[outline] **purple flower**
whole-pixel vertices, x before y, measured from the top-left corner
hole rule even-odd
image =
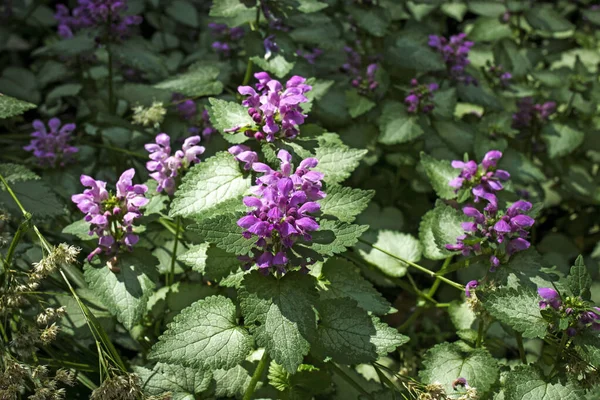
[[[379,87],[379,83],[376,79],[376,73],[379,67],[375,60],[370,60],[369,64],[363,62],[362,56],[352,48],[347,45],[344,49],[347,55],[347,61],[342,65],[341,70],[349,75],[351,79],[351,85],[357,89],[360,94],[364,95],[368,95],[375,91]],[[365,68],[364,64],[368,64]]]
[[[509,88],[512,78],[512,73],[504,71],[502,65],[490,65],[487,71],[488,76],[491,78],[494,83],[502,88]]]
[[[267,59],[271,57],[273,53],[275,53],[279,52],[279,47],[276,42],[275,39],[275,35],[269,35],[264,39],[263,43],[265,50],[265,58],[268,58]]]
[[[245,33],[244,29],[240,27],[229,28],[226,24],[209,23],[208,26],[212,34],[217,40],[214,41],[211,46],[217,53],[222,55],[226,58],[230,57],[233,51],[237,51],[240,47],[240,40],[244,37]]]
[[[562,304],[561,299],[559,293],[555,289],[551,288],[538,288],[538,292],[539,296],[543,298],[543,300],[539,302],[539,307],[543,309],[549,306],[555,309],[559,309]]]
[[[471,296],[471,290],[477,288],[479,284],[477,280],[470,280],[465,287],[465,294],[467,298],[470,298]]]
[[[133,168],[123,172],[116,185],[116,194],[109,193],[106,189],[106,182],[97,180],[85,175],[81,175],[80,182],[87,187],[82,194],[72,195],[72,200],[85,215],[84,220],[90,223],[90,235],[96,234],[99,238],[98,247],[88,255],[88,260],[99,254],[115,255],[123,248],[131,250],[138,240],[138,236],[133,233],[133,221],[143,215],[140,209],[150,201],[144,196],[148,189],[145,185],[134,185],[132,182],[135,172]]]
[[[449,181],[449,185],[458,191],[464,186],[471,187],[471,191],[474,196],[476,203],[483,199],[489,202],[489,210],[497,209],[497,199],[494,193],[503,189],[501,181],[505,181],[509,179],[510,175],[507,171],[496,169],[498,160],[502,157],[502,153],[497,150],[487,152],[479,166],[475,161],[471,160],[464,162],[456,160],[452,162],[452,168],[461,169],[459,176]]]
[[[517,130],[524,131],[530,128],[534,122],[540,124],[546,123],[551,115],[556,111],[556,103],[551,101],[540,104],[535,104],[532,97],[524,97],[517,102],[518,111],[512,115],[513,122],[512,123],[512,127]]]
[[[311,50],[313,51],[304,51],[300,49],[297,50],[296,53],[299,56],[304,58],[308,63],[312,65],[315,64],[317,58],[323,54],[322,50],[318,48],[315,48]]]
[[[471,206],[463,207],[463,213],[474,220],[461,223],[465,234],[458,237],[456,244],[446,244],[446,249],[453,251],[460,251],[465,257],[473,252],[477,254],[490,254],[490,271],[494,272],[501,264],[500,257],[504,254],[510,258],[514,253],[525,250],[530,247],[530,242],[525,239],[530,234],[527,230],[534,224],[535,220],[524,213],[532,208],[531,203],[520,200],[511,205],[504,213],[498,211],[497,207],[490,207],[491,203],[486,206],[482,212]]]
[[[143,21],[141,16],[123,15],[127,8],[127,4],[126,0],[78,0],[78,4],[71,13],[67,7],[61,4],[57,5],[55,17],[58,23],[58,31],[59,35],[65,38],[71,37],[75,31],[85,28],[98,28],[107,30],[106,34],[99,34],[96,40],[104,40],[107,36],[109,40],[120,40],[131,36],[131,27],[138,25]]]
[[[146,167],[151,172],[150,176],[158,182],[157,192],[164,191],[171,196],[174,193],[176,185],[176,177],[185,169],[192,165],[200,162],[198,156],[204,153],[205,147],[196,145],[200,142],[200,136],[195,136],[189,137],[185,140],[181,150],[176,151],[174,155],[171,155],[170,138],[166,133],[161,133],[156,136],[155,143],[150,143],[145,145],[145,149],[149,152],[151,161],[147,162]]]
[[[461,386],[468,389],[470,387],[466,379],[462,377],[460,377],[453,381],[452,386],[453,390],[457,390],[457,386]]]
[[[477,81],[471,76],[466,73],[465,69],[470,63],[468,56],[470,50],[474,43],[466,40],[466,33],[461,33],[457,35],[451,36],[449,40],[445,37],[434,35],[429,35],[429,46],[437,50],[442,56],[446,64],[450,77],[455,80],[467,84],[477,84]]]
[[[427,113],[431,112],[434,108],[433,100],[434,92],[439,89],[439,85],[436,83],[431,83],[427,85],[420,85],[416,79],[412,79],[411,84],[412,88],[404,101],[407,106],[407,111],[410,113],[416,113],[420,112]]]
[[[254,88],[250,86],[238,86],[238,92],[243,95],[248,96],[241,104],[248,108],[248,113],[259,127],[259,131],[246,130],[245,134],[258,140],[274,141],[276,137],[290,139],[295,138],[299,132],[297,127],[304,123],[306,116],[302,112],[300,104],[308,102],[305,93],[311,90],[311,86],[305,84],[306,79],[299,76],[294,76],[287,81],[285,89],[278,80],[272,80],[266,71],[254,74],[259,82]],[[243,127],[233,127],[230,131],[234,132],[239,130]]]
[[[62,166],[71,161],[73,154],[79,151],[78,148],[70,145],[71,135],[77,126],[73,123],[64,124],[61,128],[61,121],[57,118],[53,118],[48,121],[49,132],[44,123],[38,119],[33,122],[33,127],[35,130],[31,135],[32,139],[29,145],[25,146],[24,150],[32,152],[41,166],[51,167]]]
[[[183,94],[177,93],[172,94],[172,102],[176,107],[177,111],[181,118],[188,121],[192,120],[196,117],[197,113],[197,109],[196,104],[193,100],[187,99]]]
[[[251,150],[248,146],[242,145],[234,145],[229,148],[228,152],[234,156],[236,160],[245,163],[244,168],[246,170],[250,170],[253,164],[258,161],[258,157],[257,153]]]
[[[239,219],[237,224],[244,229],[243,235],[247,238],[258,236],[253,256],[242,259],[248,268],[255,264],[267,274],[270,267],[276,267],[278,272],[285,273],[287,267],[297,255],[289,251],[299,239],[311,241],[311,233],[320,227],[312,214],[320,211],[320,206],[316,201],[325,197],[325,193],[321,191],[323,174],[312,170],[319,163],[315,158],[304,159],[292,173],[291,154],[284,150],[279,150],[277,156],[281,162],[278,172],[267,165],[259,162],[253,162],[252,167],[254,171],[262,174],[256,181],[257,185],[250,188],[254,196],[245,197],[243,201],[246,206],[252,208],[247,215]],[[292,266],[306,267],[316,261],[311,259],[301,259]],[[240,154],[250,151],[245,148],[239,148],[232,150]]]

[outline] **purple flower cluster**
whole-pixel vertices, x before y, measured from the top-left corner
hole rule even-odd
[[[85,215],[84,219],[91,224],[89,235],[97,234],[99,238],[98,247],[87,256],[88,260],[102,253],[109,255],[114,255],[119,252],[121,248],[131,249],[138,241],[138,236],[133,233],[133,221],[143,215],[140,209],[150,201],[144,196],[148,189],[145,185],[134,185],[132,182],[135,172],[133,168],[123,172],[116,185],[116,195],[106,190],[106,182],[97,180],[85,175],[81,175],[80,182],[87,187],[82,194],[73,195],[71,199]]]
[[[299,49],[296,52],[297,55],[304,58],[309,64],[314,65],[316,61],[317,58],[323,54],[322,50],[318,48],[314,48],[310,51],[306,51]]]
[[[532,97],[524,97],[517,102],[518,111],[512,115],[512,128],[520,130],[525,130],[529,128],[534,124],[542,124],[548,121],[549,117],[556,111],[556,103],[552,101],[546,102],[542,104],[535,104]]]
[[[465,296],[468,298],[472,297],[471,296],[471,291],[479,286],[479,282],[476,280],[470,280],[465,287]]]
[[[237,89],[240,94],[248,96],[242,103],[248,109],[248,113],[259,127],[258,131],[250,130],[245,131],[246,136],[253,137],[259,141],[264,140],[274,142],[277,133],[280,138],[293,139],[299,134],[298,126],[304,123],[306,116],[302,112],[300,104],[308,102],[305,93],[311,90],[311,86],[305,84],[306,79],[299,76],[294,76],[287,81],[284,89],[280,82],[271,78],[267,72],[260,72],[253,75],[259,80],[254,89],[250,86],[241,86]],[[230,132],[238,131],[243,128],[238,126],[226,131]]]
[[[61,128],[61,121],[57,118],[53,118],[48,121],[48,127],[50,131],[48,131],[44,123],[39,120],[34,120],[32,125],[35,130],[31,135],[32,139],[29,145],[25,146],[24,150],[32,152],[37,159],[40,165],[48,167],[64,166],[67,163],[72,160],[72,155],[80,150],[78,148],[70,145],[71,135],[77,126],[73,123],[64,124]]]
[[[252,257],[246,257],[242,259],[248,268],[255,264],[267,274],[270,267],[275,267],[279,273],[285,273],[286,267],[292,263],[290,250],[296,241],[301,238],[307,241],[312,239],[310,232],[316,231],[320,226],[312,215],[320,210],[320,206],[316,201],[325,197],[322,186],[323,173],[310,170],[319,164],[315,158],[304,159],[292,174],[291,154],[284,150],[279,150],[277,156],[281,161],[279,170],[275,171],[265,164],[257,162],[252,163],[252,170],[263,174],[256,179],[257,185],[252,187],[253,196],[243,198],[244,204],[252,209],[247,215],[238,220],[237,224],[244,229],[243,236],[248,239],[254,236],[259,237]],[[305,267],[314,263],[312,259],[301,259],[296,266]]]
[[[170,138],[166,133],[161,133],[156,136],[155,143],[150,143],[145,145],[145,149],[150,152],[150,160],[146,165],[147,169],[152,172],[150,176],[158,182],[157,192],[164,191],[171,196],[175,191],[177,175],[181,175],[182,169],[187,169],[189,166],[200,162],[198,156],[204,153],[205,148],[197,145],[200,141],[200,136],[194,136],[190,137],[185,140],[181,150],[176,151],[174,155],[171,155]]]
[[[589,327],[594,330],[600,331],[600,307],[594,307],[591,310],[584,305],[580,298],[567,297],[563,299],[559,293],[554,288],[538,288],[538,294],[542,299],[539,303],[539,307],[544,310],[552,310],[561,318],[570,318],[571,321],[566,331],[569,336],[575,336],[577,332]]]
[[[342,65],[341,70],[350,75],[352,86],[356,88],[361,94],[366,95],[372,93],[379,87],[379,83],[376,79],[376,72],[379,67],[377,63],[373,62],[367,65],[366,70],[363,67],[363,61],[361,55],[351,47],[347,46],[344,49],[347,55],[347,62]]]
[[[456,244],[447,244],[446,249],[453,251],[461,251],[464,256],[468,256],[472,252],[476,254],[489,254],[492,273],[501,264],[501,258],[505,253],[509,259],[516,252],[525,250],[530,247],[530,242],[526,240],[529,234],[527,230],[534,224],[535,220],[524,213],[532,208],[531,203],[520,200],[511,205],[504,213],[498,212],[496,208],[486,208],[483,213],[471,206],[463,207],[463,213],[474,220],[470,222],[463,222],[461,226],[466,233],[458,237]]]
[[[487,72],[492,79],[502,88],[507,88],[510,84],[511,79],[512,81],[512,75],[510,72],[504,71],[502,65],[490,65]]]
[[[464,187],[470,187],[471,191],[475,198],[475,202],[479,202],[481,198],[487,200],[489,204],[486,209],[492,211],[497,210],[497,199],[494,193],[503,189],[501,181],[505,181],[509,179],[510,175],[507,171],[496,169],[498,160],[502,157],[502,153],[496,150],[492,150],[485,154],[485,155],[479,166],[475,161],[471,160],[464,162],[456,160],[451,162],[452,168],[461,169],[460,175],[449,182],[450,186],[458,190]]]
[[[457,81],[467,84],[477,84],[477,81],[471,76],[466,73],[465,69],[470,63],[468,57],[470,50],[474,43],[466,40],[466,33],[461,33],[457,35],[451,36],[449,40],[445,37],[434,35],[429,35],[429,46],[437,50],[442,56],[445,62],[451,78]]]
[[[424,84],[420,85],[417,79],[412,79],[411,84],[412,88],[408,95],[404,101],[407,106],[407,111],[410,113],[419,113],[417,112],[427,113],[431,112],[434,108],[433,100],[434,92],[439,89],[439,85],[436,83]]]
[[[214,36],[217,40],[212,43],[212,48],[218,53],[226,57],[230,57],[231,53],[239,47],[239,41],[245,34],[244,28],[238,27],[230,28],[226,25],[217,23],[209,23],[208,26]]]
[[[65,5],[59,4],[56,9],[55,18],[58,22],[58,32],[61,37],[66,38],[72,37],[75,31],[85,28],[90,28],[95,27],[102,28],[109,27],[107,34],[110,40],[128,38],[132,26],[139,25],[142,21],[142,17],[138,16],[124,16],[123,14],[127,9],[127,0],[78,0],[78,4],[71,12]],[[97,39],[103,39],[102,34]]]
[[[198,111],[196,103],[193,100],[187,99],[183,94],[177,93],[172,94],[172,102],[175,106],[180,117],[185,120],[193,123],[193,125],[187,129],[191,135],[200,135],[204,138],[210,137],[212,134],[217,132],[210,122],[210,118],[207,110],[205,108],[200,114],[200,118],[198,118]]]

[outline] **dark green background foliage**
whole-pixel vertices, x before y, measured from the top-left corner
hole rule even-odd
[[[62,1],[6,0],[0,6],[0,248],[1,319],[0,398],[8,393],[12,376],[22,399],[56,383],[66,389],[66,398],[172,399],[475,399],[506,400],[600,400],[600,335],[588,325],[570,337],[565,330],[578,321],[540,309],[537,288],[553,288],[585,310],[600,302],[600,11],[591,1],[291,0],[129,0],[127,13],[144,19],[127,39],[98,44],[86,29],[65,40],[56,35],[55,6]],[[319,231],[294,249],[317,260],[308,273],[296,270],[277,277],[243,269],[238,256],[248,255],[257,239],[245,239],[235,222],[248,210],[241,202],[256,178],[226,151],[233,143],[250,145],[262,161],[276,168],[278,148],[292,152],[296,166],[302,158],[317,157],[327,197],[320,201]],[[465,255],[445,249],[461,235],[467,191],[456,192],[447,183],[459,175],[451,160],[481,160],[490,149],[504,153],[498,166],[512,175],[499,196],[502,205],[523,198],[534,204],[531,248],[513,256],[495,272],[489,272],[489,256]],[[112,184],[128,167],[136,170],[136,183],[148,183],[150,202],[135,227],[140,239],[132,252],[85,261],[98,242],[69,197],[83,190],[78,178],[83,173]],[[295,140],[260,144],[243,135],[224,132],[235,126],[256,126],[236,91],[239,85],[255,84],[251,74],[263,70],[283,82],[293,75],[305,76],[313,87],[303,108],[308,117]],[[173,197],[157,193],[145,165],[148,155],[143,146],[163,131],[176,143],[188,136],[189,121],[179,118],[173,92],[195,101],[199,111],[206,109],[216,133],[202,141],[207,150],[181,180]],[[26,150],[33,120],[55,117],[77,124],[72,143],[80,149],[72,163],[58,168],[41,168]],[[478,81],[474,86],[450,79],[444,59],[427,44],[429,35],[451,36],[464,32],[472,42],[466,73]],[[82,248],[77,260],[58,264],[37,287],[17,286],[61,242]],[[342,66],[347,60],[346,45],[361,53],[364,65],[377,62],[377,89],[357,91]],[[413,80],[438,84],[431,113],[410,113],[405,102]],[[555,113],[518,131],[512,121],[527,96],[537,103],[556,102]],[[246,30],[227,58],[210,48],[215,39],[207,25],[213,21]],[[56,338],[46,344],[32,338],[49,328],[35,319],[46,307],[67,307]],[[165,118],[146,127],[134,123],[133,108],[150,106],[160,101],[166,109]],[[263,39],[273,34],[280,50],[266,57]],[[508,87],[490,73],[490,65],[512,74]],[[74,374],[72,387],[53,377],[60,367]],[[462,286],[478,279],[477,294],[466,300]],[[311,63],[300,55],[317,48],[323,52]],[[115,397],[100,392],[121,379],[132,381],[112,389]],[[469,386],[452,388],[458,377],[466,378]],[[277,30],[268,18],[277,19],[286,29]],[[9,303],[16,293],[27,302]],[[15,362],[26,372],[14,375]],[[46,376],[34,368],[47,365]]]

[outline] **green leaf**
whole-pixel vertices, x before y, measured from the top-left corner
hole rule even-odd
[[[449,88],[435,92],[433,99],[434,108],[432,114],[435,118],[448,119],[452,119],[454,118],[457,101],[457,92],[455,88]]]
[[[36,105],[20,100],[14,98],[0,93],[0,119],[10,118],[11,117],[22,114],[28,110],[36,108]]]
[[[230,215],[220,215],[214,218],[205,219],[199,220],[194,224],[187,228],[195,232],[204,240],[214,244],[229,253],[239,255],[247,255],[253,247],[257,240],[257,236],[247,239],[242,236],[243,229],[237,225],[237,221],[241,215]]]
[[[146,306],[155,284],[157,260],[148,253],[141,250],[135,252],[119,254],[117,264],[119,272],[112,272],[105,263],[100,262],[97,257],[90,263],[84,264],[84,277],[93,293],[98,297],[112,314],[124,325],[127,330],[131,330],[134,326],[140,322],[146,310]]]
[[[245,277],[243,284],[239,291],[240,306],[246,324],[254,324],[253,335],[258,345],[266,348],[270,356],[290,373],[294,373],[309,350],[309,338],[314,336],[316,332],[316,318],[312,306],[318,298],[314,277],[297,272],[290,272],[278,279],[272,275],[264,276],[256,271]]]
[[[86,52],[93,52],[96,44],[93,37],[86,31],[75,34],[72,38],[64,39],[60,39],[44,47],[39,48],[32,52],[32,56],[50,56],[54,55],[56,56],[73,57]]]
[[[522,333],[525,338],[544,338],[547,332],[548,324],[541,315],[539,304],[540,299],[536,292],[532,290],[524,288],[518,290],[511,288],[503,288],[490,292],[478,293],[478,297],[482,302],[487,311],[494,317],[518,332]]]
[[[235,158],[227,152],[220,152],[201,163],[197,164],[190,169],[184,177],[181,184],[175,194],[170,211],[170,216],[200,217],[219,213],[224,203],[239,198],[241,204],[241,196],[250,188],[250,175],[245,176]]]
[[[352,118],[355,118],[366,113],[375,107],[376,103],[364,96],[360,95],[356,89],[346,90],[346,105],[347,103],[349,113]]]
[[[328,5],[328,4],[320,2],[321,1],[315,0],[297,0],[298,4],[299,3],[298,7],[298,11],[305,13],[311,13],[322,10],[323,9],[329,6]]]
[[[506,377],[504,390],[505,400],[586,400],[583,391],[570,383],[565,386],[560,383],[553,384],[545,382],[543,375],[538,370],[531,366],[516,366]]]
[[[75,236],[81,240],[93,240],[97,239],[97,234],[89,235],[90,229],[90,223],[82,219],[79,219],[74,222],[70,224],[63,228],[62,233],[70,234]]]
[[[587,362],[594,366],[596,368],[600,368],[600,333],[591,329],[586,329],[576,335],[573,342],[577,345],[576,350],[579,355]]]
[[[278,78],[282,78],[286,76],[294,67],[295,63],[287,60],[282,54],[276,54],[272,55],[267,59],[263,57],[255,56],[251,57],[252,62],[262,69],[274,74]]]
[[[447,393],[453,393],[452,382],[460,377],[465,378],[470,386],[476,388],[479,395],[486,393],[499,378],[499,369],[497,361],[491,356],[487,350],[481,349],[477,349],[473,351],[465,352],[457,344],[451,343],[441,343],[428,350],[423,359],[423,364],[424,368],[419,372],[419,376],[424,384],[440,383],[445,389]]]
[[[386,230],[379,230],[377,236],[377,240],[373,245],[410,262],[418,262],[421,258],[421,245],[417,239],[409,234]],[[362,250],[358,250],[365,260],[377,267],[388,276],[397,277],[401,277],[405,275],[408,268],[407,264],[397,259],[392,257],[377,249],[371,248],[368,253]]]
[[[391,337],[389,332],[382,325],[383,330],[374,343],[372,339],[378,335],[374,320],[368,315],[366,311],[358,307],[355,301],[348,299],[333,299],[320,302],[317,307],[320,318],[316,341],[312,343],[313,350],[323,357],[331,357],[334,361],[346,364],[355,364],[376,361],[380,353],[384,354],[407,342],[408,338],[395,331],[395,338]],[[376,343],[380,346],[379,350]]]
[[[237,143],[241,143],[247,139],[243,133],[234,134],[226,133],[225,130],[232,129],[238,127],[245,127],[252,128],[257,126],[248,114],[247,109],[240,104],[235,103],[213,98],[209,98],[210,107],[208,109],[211,122],[215,129],[222,133],[227,140],[231,141],[230,138],[235,137]]]
[[[529,8],[525,11],[525,17],[528,23],[535,29],[548,32],[561,32],[571,30],[575,28],[574,25],[558,13],[552,5],[540,5]]]
[[[253,8],[248,8],[242,3],[238,0],[214,0],[209,13],[210,17],[217,17],[234,18],[241,14],[253,11]]]
[[[220,286],[227,287],[239,287],[243,279],[244,274],[248,271],[243,270],[237,256],[230,254],[223,250],[215,246],[211,246],[207,243],[193,246],[183,254],[178,257],[179,260],[191,266],[192,269],[204,275],[208,280],[217,282]]]
[[[10,186],[14,193],[21,203],[25,210],[33,214],[34,218],[44,218],[53,217],[65,214],[64,206],[60,199],[57,197],[48,184],[40,180],[26,180],[15,182]],[[3,185],[0,185],[0,204],[2,204],[12,213],[16,215],[22,214],[19,208],[10,195],[5,189]]]
[[[354,19],[359,27],[374,36],[379,37],[383,37],[385,34],[391,22],[390,14],[383,8],[375,6],[364,8],[357,6],[347,6],[347,11]]]
[[[419,234],[420,241],[423,247],[425,257],[432,259],[443,259],[455,253],[446,249],[445,244],[455,244],[457,237],[465,233],[460,223],[468,220],[461,212],[443,203],[438,201],[435,208],[424,215],[420,225]]]
[[[356,216],[366,209],[375,192],[372,190],[364,190],[336,185],[327,187],[327,196],[323,199],[319,201],[322,214],[337,217],[340,221],[350,223],[354,221]]]
[[[142,388],[144,392],[150,395],[161,395],[167,392],[171,392],[174,400],[194,400],[196,395],[208,389],[212,378],[212,373],[209,371],[205,371],[173,364],[157,363],[152,370],[142,367],[134,367],[134,372],[138,374],[142,382]]]
[[[581,296],[585,300],[590,300],[591,296],[590,289],[592,285],[592,279],[584,263],[583,258],[580,254],[576,260],[574,265],[571,267],[569,275],[567,279],[568,285],[570,289],[574,296]]]
[[[168,75],[168,71],[163,59],[153,51],[153,46],[148,42],[139,37],[135,37],[124,42],[111,46],[111,50],[117,60],[126,65],[140,70],[159,79]]]
[[[252,364],[246,361],[239,365],[237,365],[231,369],[225,370],[220,369],[213,372],[214,381],[216,382],[215,387],[215,396],[218,398],[241,398],[245,392],[251,380],[252,368]],[[259,381],[257,388],[262,384]]]
[[[163,362],[203,369],[227,369],[232,368],[244,360],[252,348],[252,339],[248,332],[236,323],[236,308],[230,299],[220,296],[212,296],[203,300],[199,300],[181,312],[168,327],[167,331],[162,335],[152,349],[149,358]]]
[[[311,399],[317,394],[331,391],[331,378],[329,374],[326,370],[322,370],[311,365],[304,364],[300,365],[298,372],[294,374],[290,374],[281,366],[275,362],[271,362],[269,367],[268,378],[271,386],[283,393],[281,398],[290,399]]]
[[[551,158],[562,157],[568,155],[583,143],[585,137],[585,133],[568,125],[553,122],[544,126],[542,130],[542,137],[548,145],[548,153]]]
[[[505,38],[512,38],[512,32],[509,24],[502,22],[498,17],[479,17],[476,21],[468,35],[469,39],[477,42],[496,41]]]
[[[470,330],[477,317],[467,302],[462,302],[458,300],[453,300],[448,308],[448,312],[454,326],[457,331],[464,330]]]
[[[420,157],[420,162],[424,169],[434,190],[439,197],[443,199],[453,199],[457,197],[455,189],[448,185],[450,181],[459,176],[459,171],[451,166],[450,162],[443,160],[438,160],[430,156],[424,152],[421,152]]]
[[[356,301],[360,307],[367,311],[377,315],[383,315],[392,311],[393,309],[388,301],[373,287],[371,283],[362,277],[358,271],[355,265],[344,259],[335,257],[330,259],[323,265],[319,281],[320,297],[324,300],[348,298]]]
[[[298,242],[302,245],[313,250],[322,255],[332,256],[335,254],[343,253],[347,248],[351,247],[357,242],[359,237],[368,229],[368,225],[361,225],[349,224],[338,221],[326,220],[319,220],[320,229],[312,234],[312,241],[308,244],[304,242]]]
[[[180,93],[186,96],[195,97],[199,97],[213,95],[217,95],[221,93],[223,89],[223,84],[217,80],[219,73],[219,69],[213,66],[197,65],[191,67],[188,71],[167,80],[154,85],[155,88],[167,90]]]
[[[331,185],[340,183],[349,177],[359,164],[362,158],[367,154],[368,150],[364,149],[353,149],[343,145],[324,144],[316,149],[316,157],[319,163],[315,170],[325,174],[323,181],[328,184]]]
[[[7,163],[0,163],[0,173],[9,185],[16,182],[32,180],[37,180],[41,179],[38,175],[30,170],[24,166],[19,164]],[[0,182],[0,190],[5,190],[4,185]]]
[[[174,0],[166,7],[165,12],[170,16],[176,21],[193,28],[198,28],[199,22],[197,11],[193,4],[187,1],[183,0]]]
[[[390,49],[390,53],[391,59],[396,67],[400,68],[411,69],[421,72],[436,71],[442,71],[446,69],[444,61],[440,55],[429,47],[426,43],[419,42],[414,39],[407,36],[402,36],[397,41],[395,46]]]
[[[406,143],[419,137],[425,132],[419,123],[419,117],[416,115],[409,115],[404,104],[397,102],[386,102],[383,108],[382,114],[379,120],[379,125],[380,131],[379,142],[386,145]]]
[[[46,103],[50,104],[59,99],[63,97],[76,96],[80,92],[83,87],[81,84],[69,83],[54,87],[46,96]]]
[[[552,279],[544,270],[545,261],[535,249],[531,248],[524,251],[519,252],[512,256],[508,263],[502,266],[495,274],[495,279],[499,284],[516,289],[523,286],[535,291],[539,287],[552,287]]]
[[[375,335],[371,337],[371,343],[374,344],[377,353],[381,358],[396,350],[396,348],[406,343],[410,340],[407,336],[400,334],[396,328],[391,327],[385,323],[379,320],[379,318],[375,316],[371,316],[375,330]]]

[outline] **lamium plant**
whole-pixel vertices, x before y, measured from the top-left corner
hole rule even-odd
[[[6,1],[0,3],[0,266],[0,400],[197,400],[201,399],[368,400],[600,400],[600,108],[600,9],[594,1],[268,0],[159,1],[108,0]]]

